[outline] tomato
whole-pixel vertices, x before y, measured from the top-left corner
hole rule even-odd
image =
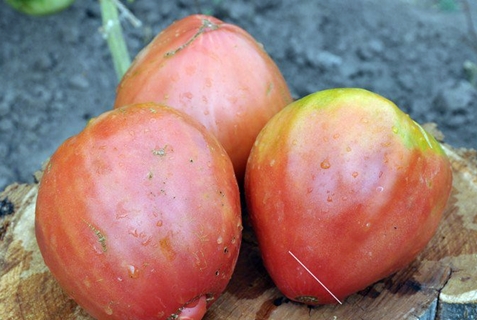
[[[327,90],[312,94],[291,104],[273,117],[260,133],[250,154],[245,179],[246,198],[252,224],[257,236],[265,266],[279,289],[290,299],[312,305],[341,302],[345,297],[360,290],[408,265],[426,245],[436,231],[451,190],[452,176],[450,164],[441,146],[434,138],[389,100],[366,90],[348,88]]]
[[[41,179],[36,206],[36,236],[44,261],[65,291],[96,319],[175,319],[179,317],[199,319],[225,288],[231,277],[238,257],[242,229],[239,191],[230,159],[215,137],[189,116],[167,107],[149,103],[130,106],[109,111],[92,120],[82,132],[64,142],[52,156]]]
[[[256,40],[245,31],[237,26],[225,23],[213,17],[204,15],[192,15],[175,22],[163,31],[145,48],[140,52],[118,86],[115,108],[132,103],[153,101],[163,103],[186,112],[204,125],[216,136],[232,159],[238,180],[242,180],[249,152],[259,131],[272,116],[292,101],[286,82],[275,63]]]
[[[23,13],[30,15],[46,15],[56,13],[69,7],[76,0],[4,0],[15,9]]]

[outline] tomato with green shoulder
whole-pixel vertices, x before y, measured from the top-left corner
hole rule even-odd
[[[366,90],[351,88],[340,88],[317,92],[292,103],[271,119],[259,134],[249,157],[245,179],[245,189],[248,208],[266,268],[279,289],[290,299],[312,305],[336,302],[405,267],[416,258],[436,232],[452,188],[452,173],[450,163],[439,142],[388,99]]]

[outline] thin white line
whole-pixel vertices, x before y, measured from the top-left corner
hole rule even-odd
[[[290,251],[287,252],[304,268],[319,284],[340,304],[342,304],[342,303],[327,287],[311,272],[296,256]]]

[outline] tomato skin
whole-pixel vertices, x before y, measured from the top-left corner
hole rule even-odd
[[[239,193],[231,161],[217,140],[191,117],[170,108],[153,104],[140,104],[117,109],[106,113],[91,121],[82,132],[64,142],[50,159],[40,183],[37,202],[35,227],[37,240],[46,264],[65,291],[96,319],[166,319],[173,314],[178,315],[183,307],[194,311],[186,314],[200,314],[190,319],[200,319],[204,312],[205,299],[209,307],[225,288],[230,279],[237,260],[241,241],[241,213]]]
[[[327,90],[310,95],[291,104],[272,118],[259,135],[251,152],[245,177],[246,200],[253,227],[257,236],[265,266],[279,289],[290,299],[312,305],[338,302],[295,259],[290,252],[294,255],[340,300],[395,272],[409,264],[426,245],[436,231],[451,191],[452,173],[449,161],[438,142],[388,100],[365,90],[348,88]]]
[[[204,15],[192,15],[175,22],[163,31],[145,48],[140,52],[118,86],[115,108],[132,103],[153,101],[165,104],[185,112],[200,122],[216,136],[231,157],[238,179],[242,180],[248,155],[255,139],[260,130],[271,117],[292,101],[288,87],[279,69],[261,46],[245,31],[237,26],[225,23],[213,17]]]

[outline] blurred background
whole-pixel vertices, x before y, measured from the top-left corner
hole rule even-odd
[[[289,85],[294,97],[299,98],[316,91],[334,87],[359,87],[374,91],[390,99],[419,123],[435,122],[445,136],[445,141],[455,147],[477,148],[477,32],[477,2],[468,0],[299,0],[295,1],[265,0],[259,1],[197,0],[158,1],[153,0],[124,0],[123,3],[143,25],[134,27],[125,17],[121,18],[129,51],[132,58],[159,32],[173,21],[194,13],[205,13],[238,25],[254,36],[277,63]],[[65,139],[79,132],[90,118],[112,108],[117,80],[110,54],[101,30],[101,12],[98,0],[78,0],[65,10],[52,15],[37,17],[22,14],[0,0],[0,190],[14,182],[33,182],[33,174]]]

